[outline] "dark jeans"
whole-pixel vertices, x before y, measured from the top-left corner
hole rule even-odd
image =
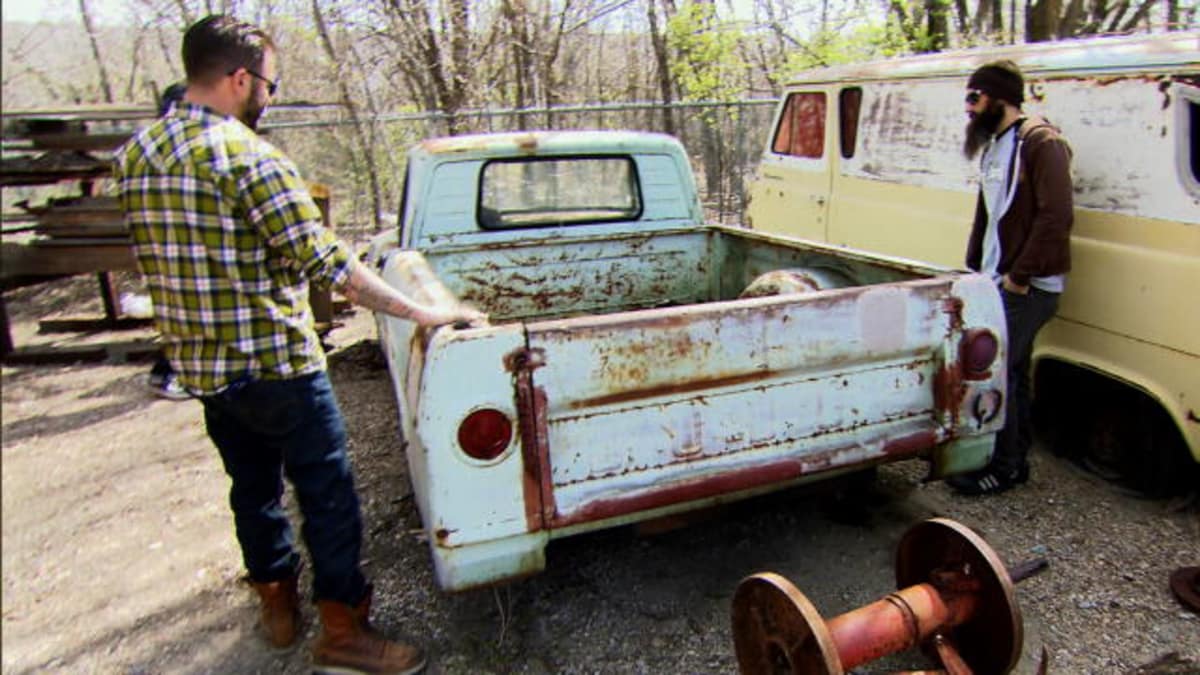
[[[237,382],[223,392],[202,398],[208,433],[218,449],[232,483],[230,497],[236,531],[250,579],[259,582],[278,581],[296,573],[300,559],[293,546],[295,540],[282,502],[284,474],[293,485],[303,517],[302,533],[313,564],[315,597],[355,605],[366,596],[366,583],[359,566],[362,535],[360,508],[347,455],[343,419],[327,375],[323,372],[288,380],[262,380]]]
[[[1037,332],[1055,315],[1060,294],[1043,291],[1032,286],[1026,296],[1001,290],[1008,332],[1006,418],[1005,427],[997,434],[991,466],[1004,473],[1012,472],[1024,466],[1033,441],[1031,414],[1031,397],[1030,374],[1032,348]]]
[[[150,372],[151,376],[165,377],[171,375],[173,372],[173,368],[170,362],[161,351],[158,354]]]

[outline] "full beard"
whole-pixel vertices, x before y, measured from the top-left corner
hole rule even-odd
[[[986,145],[996,132],[1003,117],[1004,109],[1002,103],[996,102],[981,112],[971,116],[966,127],[963,148],[964,155],[969,159],[974,159],[982,148]]]
[[[252,95],[246,102],[241,112],[239,113],[238,118],[243,124],[253,131],[257,131],[257,126],[260,119],[266,108],[266,102],[258,99],[257,95]]]

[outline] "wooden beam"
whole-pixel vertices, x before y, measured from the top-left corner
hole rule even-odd
[[[39,321],[38,332],[42,334],[73,332],[90,332],[112,330],[127,330],[145,328],[153,326],[153,319],[148,317],[118,317],[113,319],[101,318],[76,317],[60,319],[46,319]]]
[[[5,363],[11,365],[33,365],[66,364],[81,362],[100,362],[112,360],[121,361],[139,361],[159,352],[161,346],[155,341],[129,341],[93,345],[41,347],[25,347],[12,350],[2,358]]]
[[[29,136],[34,148],[45,150],[97,151],[105,151],[114,150],[130,138],[131,133],[113,134],[94,134],[84,132],[76,133],[37,134]]]
[[[73,243],[51,246],[42,246],[4,242],[0,246],[0,277],[7,278],[26,276],[45,276],[83,274],[101,271],[133,271],[137,269],[134,255],[129,245],[124,242],[84,245]]]

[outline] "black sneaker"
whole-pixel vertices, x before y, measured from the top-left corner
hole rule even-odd
[[[1003,472],[995,468],[990,467],[979,471],[948,478],[944,481],[960,494],[970,496],[1002,493],[1020,484],[1027,482],[1029,475],[1028,464],[1023,466],[1011,472]]]

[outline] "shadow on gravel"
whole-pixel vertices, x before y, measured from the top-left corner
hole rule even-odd
[[[79,672],[100,653],[122,651],[130,660],[120,672],[131,675],[171,672],[178,673],[189,672],[234,673],[275,671],[273,655],[265,654],[251,671],[246,668],[254,663],[247,655],[265,651],[260,640],[253,632],[253,612],[249,602],[230,608],[229,594],[244,591],[239,583],[235,589],[227,585],[190,596],[175,604],[138,619],[134,623],[115,626],[92,639],[74,644],[48,661],[30,668],[13,671],[22,675],[49,672]],[[214,647],[221,648],[221,654],[214,654]]]
[[[755,498],[654,525],[668,530],[646,535],[644,526],[627,526],[553,540],[548,547],[545,572],[498,589],[441,597],[437,600],[448,609],[447,640],[443,645],[442,672],[633,672],[656,673],[691,672],[718,673],[737,672],[728,613],[739,580],[752,573],[772,570],[792,580],[830,617],[892,591],[893,547],[901,531],[930,514],[903,500],[904,488],[884,483],[856,496],[872,504],[861,521],[840,523],[829,518],[841,499],[838,484],[824,484]],[[880,545],[868,544],[881,530],[891,533]],[[595,661],[598,654],[606,654],[611,669]],[[896,667],[913,667],[912,661],[895,661]]]
[[[373,375],[387,378],[387,363],[377,340],[365,339],[351,345],[329,352],[327,359],[329,369],[332,377],[337,378],[353,378],[364,375]]]
[[[114,417],[121,416],[148,405],[152,401],[141,398],[105,404],[75,412],[58,415],[47,415],[14,422],[4,426],[3,439],[5,445],[32,437],[48,437],[69,434]]]

